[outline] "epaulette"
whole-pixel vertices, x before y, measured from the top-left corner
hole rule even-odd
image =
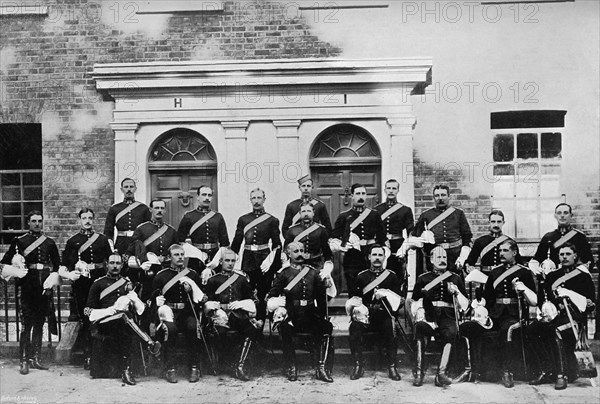
[[[139,228],[144,225],[148,223],[151,223],[151,221],[145,221],[147,222],[140,223],[136,228],[136,229]]]
[[[164,268],[162,269],[159,271],[158,271],[156,275],[157,275],[171,268]]]
[[[362,274],[363,273],[370,271],[370,269],[365,269],[367,270],[362,270],[364,271],[359,272],[357,276]]]
[[[235,269],[234,268],[233,272],[243,276],[246,276],[247,274],[241,270]]]

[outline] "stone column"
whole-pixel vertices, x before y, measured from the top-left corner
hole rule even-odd
[[[238,217],[251,210],[248,193],[249,191],[248,184],[244,179],[242,174],[247,162],[247,129],[250,121],[222,121],[221,124],[225,130],[226,156],[219,164],[218,171],[219,210],[228,214],[225,218],[229,234],[232,235],[235,230]]]
[[[277,120],[272,122],[276,128],[276,133],[278,149],[278,159],[277,161],[280,175],[275,178],[279,192],[277,194],[279,200],[273,200],[273,206],[285,206],[292,200],[298,197],[299,192],[296,180],[303,175],[308,174],[309,168],[300,163],[299,152],[299,136],[298,129],[302,120]]]
[[[136,161],[136,132],[139,126],[139,123],[111,123],[110,126],[115,134],[115,184],[114,189],[115,201],[121,200],[123,196],[120,190],[120,183],[124,178],[129,177],[134,179],[138,184],[142,179],[139,167],[139,162]],[[144,195],[143,189],[138,189],[139,195]]]

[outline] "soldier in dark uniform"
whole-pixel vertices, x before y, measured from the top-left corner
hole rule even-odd
[[[404,242],[404,234],[408,235],[412,232],[414,225],[414,218],[411,208],[402,204],[397,201],[397,197],[399,190],[399,182],[394,179],[390,179],[385,184],[385,190],[387,197],[386,201],[376,206],[374,209],[381,217],[385,230],[387,239],[386,244],[390,249],[392,254],[389,258],[387,264],[387,268],[395,272],[399,279],[403,280],[405,276],[403,265],[400,258],[396,256],[396,254]]]
[[[466,310],[468,306],[464,284],[460,276],[447,270],[448,266],[446,250],[438,246],[431,251],[431,259],[433,271],[422,274],[416,280],[412,298],[416,301],[422,299],[422,306],[424,310],[424,316],[419,314],[416,308],[415,315],[416,364],[414,386],[422,386],[426,367],[424,363],[426,341],[432,336],[443,343],[443,348],[437,373],[435,379],[435,386],[441,386],[451,385],[452,381],[447,374],[447,369],[451,351],[458,332],[456,315],[459,310]]]
[[[484,296],[489,314],[494,323],[493,330],[498,332],[500,347],[501,362],[503,373],[502,380],[505,387],[510,388],[514,387],[513,373],[519,354],[519,338],[517,333],[522,332],[522,325],[520,320],[528,317],[527,304],[533,306],[537,305],[537,297],[535,291],[535,283],[530,271],[524,266],[517,264],[517,258],[519,254],[517,243],[512,240],[507,240],[500,245],[500,251],[502,266],[497,268],[493,269],[485,285]],[[525,301],[520,305],[523,311],[519,313],[519,298]]]
[[[285,296],[285,308],[287,312],[287,318],[280,323],[279,330],[281,335],[284,359],[285,364],[288,365],[287,376],[289,381],[297,381],[297,373],[295,353],[292,337],[296,332],[312,333],[315,349],[319,354],[318,365],[316,369],[316,378],[326,382],[333,382],[330,366],[333,353],[332,335],[333,325],[325,318],[326,310],[326,283],[320,278],[319,273],[316,269],[304,264],[304,245],[299,242],[292,242],[286,247],[286,252],[290,258],[290,266],[278,273],[268,295],[270,299]]]
[[[203,307],[208,317],[214,316],[216,310],[223,310],[227,316],[227,324],[213,324],[217,333],[216,343],[222,356],[227,348],[222,346],[220,338],[227,330],[237,331],[243,337],[243,344],[240,356],[235,368],[235,377],[243,381],[250,380],[245,369],[245,364],[252,345],[260,336],[260,330],[255,327],[250,319],[257,314],[251,287],[244,273],[235,271],[236,254],[231,250],[227,249],[223,253],[221,258],[222,272],[211,277],[208,281],[206,288],[208,300]]]
[[[151,219],[151,214],[147,205],[135,200],[135,193],[137,189],[135,181],[130,178],[125,178],[121,183],[121,190],[124,195],[124,200],[111,206],[107,213],[104,230],[104,234],[111,240],[114,240],[114,248],[121,254],[125,254],[131,242],[134,231],[138,225]],[[115,238],[115,226],[116,228],[116,241]],[[128,257],[124,257],[126,263]]]
[[[396,368],[397,354],[397,346],[395,336],[395,321],[393,317],[398,309],[392,306],[386,293],[393,293],[401,306],[402,294],[402,284],[394,272],[384,269],[383,264],[385,257],[384,249],[379,244],[375,244],[370,247],[369,255],[370,268],[359,273],[356,280],[354,289],[349,291],[350,301],[357,301],[350,306],[354,307],[364,305],[368,310],[368,325],[361,321],[353,315],[351,324],[349,328],[350,347],[354,363],[351,379],[356,380],[364,375],[364,364],[362,354],[363,334],[371,330],[375,331],[380,335],[381,344],[385,346],[387,356],[388,374],[390,379],[397,381],[402,380]]]
[[[300,208],[303,203],[308,202],[314,207],[314,221],[324,226],[329,235],[332,230],[329,214],[325,205],[322,201],[312,197],[313,181],[308,174],[298,179],[299,188],[301,192],[301,197],[291,202],[287,205],[282,226],[282,234],[285,239],[288,228],[300,223]]]
[[[511,238],[503,234],[502,229],[505,222],[504,213],[499,210],[494,210],[488,215],[489,221],[489,233],[478,238],[474,241],[473,246],[466,261],[467,272],[470,273],[479,262],[479,269],[488,276],[493,267],[501,264],[499,248],[501,243],[511,239]]]
[[[136,283],[141,281],[142,285],[141,296],[142,301],[148,300],[153,289],[152,285],[154,277],[161,267],[167,266],[168,252],[169,247],[177,242],[177,232],[173,227],[163,221],[166,210],[166,203],[160,199],[155,199],[151,201],[150,206],[152,216],[150,221],[145,222],[139,225],[135,230],[132,238],[132,242],[128,248],[129,262],[129,268],[138,270],[135,272],[131,271],[127,274],[133,282]],[[154,253],[162,265],[154,265],[147,259],[146,252]]]
[[[113,253],[108,260],[106,276],[97,279],[91,286],[88,298],[86,310],[92,322],[91,329],[94,336],[92,340],[92,352],[90,364],[90,374],[93,378],[105,376],[107,372],[103,372],[108,356],[115,353],[119,356],[123,383],[130,385],[135,385],[136,381],[130,369],[130,361],[132,353],[132,337],[134,333],[145,343],[152,354],[157,355],[160,350],[160,343],[156,343],[145,333],[141,330],[134,320],[134,311],[140,316],[146,307],[138,297],[131,283],[128,279],[121,276],[121,270],[123,266],[123,258],[117,253]]]
[[[422,213],[413,231],[413,235],[420,236],[426,228],[433,232],[436,246],[440,246],[446,250],[448,259],[448,270],[458,273],[462,268],[469,254],[472,235],[468,222],[463,211],[459,209],[449,206],[450,193],[448,185],[435,185],[433,192],[436,206]],[[422,273],[424,269],[417,267],[417,274]],[[417,258],[417,265],[422,264],[422,259]],[[423,252],[428,255],[427,247]]]
[[[231,247],[234,252],[242,255],[241,269],[248,275],[252,289],[256,291],[257,301],[257,320],[264,322],[266,315],[266,304],[264,300],[269,290],[273,277],[268,268],[263,271],[261,266],[270,253],[281,246],[279,227],[279,220],[263,210],[266,198],[264,190],[257,188],[250,192],[250,201],[253,207],[253,211],[240,217],[238,220],[234,239]],[[272,245],[269,247],[269,240]],[[242,242],[244,245],[242,250]]]
[[[175,343],[178,331],[185,335],[185,344],[190,372],[189,382],[193,383],[197,382],[201,376],[200,369],[200,355],[201,344],[198,337],[199,323],[198,315],[201,303],[206,300],[199,288],[201,281],[199,275],[193,270],[184,266],[184,249],[179,245],[172,245],[169,249],[170,267],[164,269],[157,274],[153,281],[153,294],[159,317],[162,321],[157,328],[155,339],[162,343],[166,372],[166,380],[171,383],[176,383]],[[163,317],[165,310],[168,314]]]
[[[52,272],[58,271],[60,263],[59,253],[55,241],[43,234],[43,216],[41,212],[35,210],[28,213],[27,222],[29,229],[28,233],[14,239],[9,249],[2,258],[2,264],[10,264],[17,253],[24,258],[24,264],[28,270],[25,276],[16,280],[16,286],[20,288],[19,299],[22,327],[19,340],[19,357],[21,361],[20,374],[28,374],[30,365],[33,369],[47,370],[48,368],[40,362],[43,328],[45,319],[48,314],[51,301],[51,293],[44,291],[44,282]]]
[[[211,210],[210,206],[212,201],[213,193],[212,189],[207,186],[200,186],[197,191],[198,197],[198,206],[196,209],[186,212],[179,225],[177,232],[179,242],[184,242],[188,240],[196,247],[207,254],[208,260],[212,259],[220,247],[228,247],[230,244],[226,226],[223,216],[218,212]],[[199,270],[200,267],[192,269]]]
[[[589,271],[585,265],[576,266],[578,261],[577,250],[574,244],[568,243],[559,248],[558,254],[561,261],[561,267],[547,275],[543,296],[537,296],[542,310],[542,319],[529,325],[527,331],[530,338],[534,341],[531,345],[542,360],[542,371],[530,384],[537,385],[555,380],[555,389],[561,390],[566,388],[568,382],[577,379],[578,366],[574,353],[576,344],[578,340],[575,336],[576,330],[573,330],[567,313],[568,309],[575,324],[580,326],[587,321],[587,314],[594,310],[595,295],[593,282]],[[543,351],[544,346],[549,346],[552,354],[548,355]],[[544,306],[550,304],[554,306],[554,310],[549,310]]]
[[[344,273],[347,283],[348,292],[356,289],[355,280],[357,275],[367,264],[367,257],[370,246],[374,244],[384,245],[386,238],[385,230],[380,215],[375,211],[365,206],[367,195],[365,186],[361,184],[354,184],[351,186],[352,198],[352,208],[341,213],[336,220],[332,236],[333,237],[341,240],[341,251],[345,252],[343,260]],[[351,233],[356,234],[360,240],[360,244],[361,252],[354,248],[349,248],[348,243]]]
[[[308,202],[304,202],[301,207],[300,212],[301,222],[291,227],[290,227],[285,238],[285,246],[294,241],[301,242],[305,247],[305,264],[312,266],[318,269],[322,269],[325,262],[333,260],[333,255],[329,246],[329,234],[327,230],[324,226],[313,221],[314,213],[314,207]]]

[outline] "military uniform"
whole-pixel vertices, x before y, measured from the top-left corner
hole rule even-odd
[[[48,314],[52,320],[54,312],[51,308],[51,295],[44,293],[43,284],[50,273],[58,271],[60,263],[60,256],[55,242],[41,233],[34,233],[30,231],[26,234],[15,238],[1,260],[3,264],[11,264],[12,259],[16,253],[24,256],[28,272],[22,279],[16,279],[16,286],[20,288],[19,298],[20,308],[20,317],[22,325],[19,341],[19,355],[22,362],[27,362],[30,358],[34,362],[38,362],[42,344],[43,325]],[[41,236],[45,239],[40,240]]]
[[[180,275],[181,270],[171,267],[161,270],[155,277],[152,284],[152,299],[160,295],[164,296],[166,305],[172,309],[174,316],[174,322],[166,321],[157,327],[156,335],[155,339],[161,342],[163,347],[164,360],[167,370],[175,370],[175,345],[177,333],[182,332],[185,337],[185,345],[187,352],[188,365],[194,370],[198,371],[200,367],[200,358],[199,353],[201,349],[201,342],[198,337],[197,331],[198,327],[196,315],[198,314],[199,305],[193,302],[190,296],[181,282],[177,281],[166,291],[162,289],[175,277]],[[187,274],[186,276],[199,286],[201,282],[199,275],[192,269],[186,268]]]
[[[111,206],[108,210],[104,229],[104,233],[110,240],[114,240],[116,226],[116,235],[115,248],[121,255],[125,254],[131,242],[134,231],[138,225],[151,219],[151,213],[148,206],[138,201],[124,199],[124,200]]]
[[[256,295],[258,300],[257,311],[257,320],[264,320],[266,317],[266,304],[264,299],[269,290],[273,276],[270,272],[263,274],[260,267],[262,263],[271,251],[281,246],[279,227],[279,220],[261,209],[241,216],[238,220],[234,239],[231,246],[232,250],[239,254],[243,241],[244,247],[242,259],[242,270],[248,275],[252,289],[256,291]],[[272,243],[269,249],[269,241]]]
[[[360,252],[353,248],[349,249],[344,255],[343,263],[344,273],[347,283],[348,291],[355,290],[356,287],[355,280],[358,274],[367,264],[367,257],[368,251],[371,245],[376,243],[380,245],[384,245],[386,238],[385,230],[380,215],[375,211],[366,207],[354,207],[341,213],[336,220],[332,236],[341,240],[344,247],[348,241],[351,232],[355,233],[360,239],[361,248]],[[352,230],[351,224],[362,215],[364,211],[368,212],[367,216]]]
[[[425,229],[425,224],[427,224],[429,230],[433,232],[436,246],[440,246],[446,250],[448,262],[448,270],[455,272],[457,271],[455,263],[460,255],[461,247],[465,246],[469,247],[472,239],[472,233],[464,212],[459,209],[450,207],[443,210],[436,208],[432,208],[422,213],[413,231],[413,235],[420,236]],[[430,225],[437,217],[445,213],[446,209],[453,209],[449,215],[432,227]],[[422,273],[424,269],[418,268],[417,273]],[[418,265],[422,264],[422,260],[417,260]],[[429,253],[429,248],[424,252]]]
[[[589,268],[592,268],[594,263],[593,256],[590,245],[585,234],[578,230],[571,227],[566,228],[560,227],[545,234],[542,238],[534,255],[534,259],[541,263],[547,258],[549,258],[555,263],[557,267],[560,265],[560,260],[558,254],[561,247],[568,243],[575,245],[576,246],[579,259],[582,263],[590,262]],[[565,236],[571,232],[572,230],[574,235],[564,242],[559,242],[563,236]]]
[[[294,241],[301,242],[305,248],[305,264],[310,265],[318,269],[322,269],[324,261],[329,261],[333,260],[333,255],[329,246],[329,233],[324,226],[313,222],[307,225],[303,223],[290,227],[285,238],[285,246]]]
[[[219,212],[213,211],[208,208],[199,208],[186,212],[179,225],[177,232],[179,242],[183,242],[189,238],[194,246],[203,251],[208,255],[208,260],[212,259],[220,247],[226,247],[230,244],[225,222],[223,217]],[[200,220],[204,220],[201,225],[195,226]],[[210,215],[209,219],[203,219],[206,215]],[[195,227],[193,232],[190,234],[191,227]]]
[[[284,362],[288,365],[288,378],[296,381],[297,375],[295,352],[292,337],[297,332],[312,334],[316,353],[320,346],[319,365],[317,372],[317,377],[326,381],[333,381],[330,377],[333,353],[333,346],[331,342],[333,326],[331,322],[326,319],[327,302],[325,282],[320,278],[319,273],[315,268],[305,265],[292,265],[278,273],[268,294],[269,298],[284,295],[286,300],[287,319],[283,321],[279,328],[282,340]]]
[[[382,221],[385,229],[387,241],[393,255],[388,258],[388,269],[393,270],[400,279],[404,279],[405,276],[400,259],[395,254],[404,243],[403,232],[405,229],[407,235],[411,233],[414,226],[414,219],[412,210],[407,206],[403,205],[395,200],[391,201],[389,200],[374,207],[374,210],[382,217]]]
[[[300,213],[301,205],[306,202],[310,202],[311,206],[313,206],[314,214],[314,221],[324,226],[328,233],[331,234],[332,228],[329,214],[326,205],[321,201],[315,198],[300,198],[289,203],[286,207],[282,228],[282,235],[287,238],[287,232],[289,228],[300,223],[301,222]]]
[[[141,224],[136,228],[132,237],[132,242],[129,246],[128,251],[128,255],[135,255],[142,263],[147,261],[145,254],[140,254],[144,249],[141,245],[145,246],[145,251],[155,253],[164,266],[168,264],[167,259],[169,252],[168,250],[170,246],[177,243],[177,232],[173,227],[165,223],[159,224],[156,222],[148,221]],[[152,267],[146,272],[140,269],[136,271],[131,271],[127,274],[134,283],[142,282],[141,299],[146,302],[149,299],[152,288],[153,280],[158,270]],[[153,237],[156,232],[160,232],[160,237]],[[149,244],[147,241],[154,238]]]
[[[462,295],[466,295],[463,281],[457,274],[447,271],[439,273],[432,271],[420,275],[416,281],[412,297],[415,301],[422,298],[425,311],[425,321],[417,321],[415,325],[416,353],[416,373],[421,383],[426,369],[424,362],[426,340],[430,337],[435,335],[437,340],[441,341],[444,345],[436,379],[436,385],[449,384],[444,382],[452,346],[458,332],[456,315],[455,298],[448,288],[449,283],[455,284]],[[437,328],[432,327],[430,323],[435,323]]]
[[[557,296],[556,291],[560,286],[580,294],[593,303],[595,299],[594,285],[590,274],[585,270],[563,266],[547,275],[544,285],[543,297],[539,292],[538,305],[541,309],[546,300],[551,301],[558,310],[558,316],[549,322],[536,320],[527,327],[527,333],[531,340],[536,342],[531,344],[541,361],[542,373],[532,384],[539,384],[543,382],[546,375],[566,376],[570,382],[578,378],[578,366],[574,353],[577,340],[574,336],[563,299]],[[587,320],[587,314],[595,308],[589,306],[582,312],[567,298],[568,307],[574,322],[581,327]],[[564,382],[558,379],[556,389],[566,388],[566,378]]]
[[[362,302],[369,310],[369,324],[367,325],[356,321],[352,321],[349,328],[349,339],[351,352],[356,366],[358,366],[362,376],[363,356],[362,358],[363,337],[364,333],[371,331],[378,333],[381,339],[381,344],[385,347],[386,351],[388,366],[390,371],[396,374],[397,348],[395,336],[395,324],[394,320],[384,306],[382,300],[374,299],[374,292],[378,289],[387,289],[399,295],[402,293],[402,284],[394,272],[387,270],[377,271],[371,269],[364,270],[357,275],[355,285],[353,289],[349,291],[349,297],[357,296],[362,298]],[[373,282],[378,283],[373,287],[367,288],[368,285],[373,285]]]

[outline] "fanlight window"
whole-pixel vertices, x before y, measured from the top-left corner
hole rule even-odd
[[[311,164],[326,164],[334,162],[337,163],[357,163],[359,159],[361,164],[368,163],[378,164],[381,160],[381,156],[379,148],[375,141],[367,131],[357,126],[348,124],[339,124],[331,127],[322,132],[319,136],[311,151]]]
[[[200,134],[192,130],[182,128],[178,128],[166,132],[159,140],[153,148],[150,154],[149,164],[151,168],[161,166],[166,163],[178,165],[202,166],[207,167],[212,166],[216,167],[217,161],[215,151],[207,140]]]

